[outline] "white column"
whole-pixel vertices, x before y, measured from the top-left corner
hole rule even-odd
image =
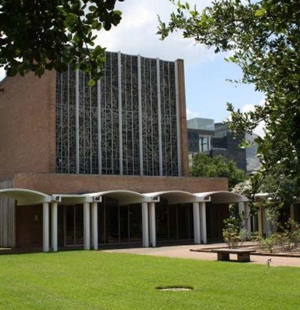
[[[155,209],[155,204],[154,202],[150,202],[149,205],[149,214],[150,232],[150,246],[155,247],[156,247],[156,226]]]
[[[200,208],[199,203],[195,202],[197,203],[193,203],[193,209],[194,227],[194,243],[196,244],[200,244],[201,242],[200,222],[200,218],[199,209]]]
[[[244,202],[244,205],[245,215],[247,219],[246,225],[246,229],[248,233],[251,233],[251,224],[250,209],[248,202]]]
[[[94,250],[98,250],[98,204],[97,202],[93,202],[91,206],[92,210],[92,241]]]
[[[142,203],[142,232],[143,246],[145,247],[149,247],[149,232],[148,215],[148,203]]]
[[[245,214],[244,206],[244,202],[238,202],[238,205],[239,213],[242,217],[243,211]]]
[[[200,224],[201,231],[201,235],[203,243],[206,244],[207,242],[207,237],[206,220],[206,204],[205,202],[201,202],[200,205],[200,216],[201,226]]]
[[[258,216],[258,227],[259,235],[262,237],[264,235],[264,231],[263,216],[263,208],[262,204],[259,205]]]
[[[43,251],[45,252],[49,252],[49,203],[43,203]]]
[[[83,205],[84,211],[84,248],[85,250],[89,250],[90,248],[90,203],[86,203],[86,201]]]
[[[263,210],[263,218],[264,232],[267,238],[269,236],[270,232],[270,222],[267,218],[266,209],[265,207]]]
[[[248,202],[239,202],[238,205],[239,213],[241,216],[243,218],[248,221],[245,222],[245,228],[249,233],[251,232],[251,228],[250,213],[250,209],[248,205]]]
[[[57,202],[53,202],[52,204],[51,202],[51,234],[52,248],[53,252],[56,252],[58,249],[58,208],[57,210],[58,205]]]

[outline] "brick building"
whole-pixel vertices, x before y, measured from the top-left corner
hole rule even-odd
[[[80,72],[75,72],[70,69],[64,73],[48,72],[41,79],[29,74],[24,77],[7,78],[0,82],[0,169],[0,247],[38,248],[56,251],[61,247],[80,247],[97,249],[110,244],[138,244],[149,247],[168,242],[192,242],[199,243],[221,238],[222,220],[228,215],[228,203],[246,203],[246,198],[227,192],[227,180],[223,178],[188,178],[188,157],[183,60],[172,62],[107,52],[103,76],[94,88],[87,87],[87,77]]]

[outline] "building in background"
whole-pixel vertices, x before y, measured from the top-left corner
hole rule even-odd
[[[215,131],[215,125],[213,119],[195,118],[187,121],[188,135],[188,143],[189,157],[191,157],[195,154],[199,153],[203,153],[211,155],[212,146],[213,138]]]
[[[243,203],[247,201],[244,197],[227,192],[228,184],[226,178],[188,178],[188,154],[183,60],[173,62],[115,53],[107,52],[103,76],[93,88],[87,86],[89,77],[79,71],[75,72],[70,68],[66,73],[47,72],[41,79],[32,75],[4,79],[1,83],[0,106],[0,247],[41,248],[45,251],[74,247],[92,248],[97,249],[107,245],[123,245],[134,244],[153,247],[158,243],[204,242],[221,239],[223,219],[228,216],[228,203]],[[203,138],[203,148],[207,147]]]
[[[235,138],[232,133],[226,125],[222,123],[214,123],[213,119],[195,118],[187,121],[188,133],[188,137],[189,157],[191,157],[195,154],[200,153],[204,153],[213,156],[221,155],[235,162],[238,168],[249,174],[259,167],[259,162],[256,153],[257,148],[255,144],[248,148],[240,148],[239,146],[244,138],[248,141],[254,142],[254,136],[247,135],[245,136],[241,135]]]
[[[243,171],[247,172],[247,168],[246,149],[239,147],[245,137],[242,134],[235,138],[233,134],[225,124],[221,123],[215,123],[215,133],[213,138],[212,149],[212,156],[222,155],[228,159],[234,161],[239,169],[243,170]]]

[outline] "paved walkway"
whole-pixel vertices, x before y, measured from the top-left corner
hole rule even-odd
[[[157,256],[161,256],[175,258],[180,258],[200,260],[217,260],[217,253],[204,252],[190,251],[193,250],[206,249],[216,247],[226,247],[226,244],[211,244],[209,245],[187,245],[171,246],[167,246],[152,248],[141,248],[119,249],[102,250],[103,252],[118,253],[126,253],[144,255]],[[267,260],[271,258],[271,266],[275,267],[278,266],[293,266],[300,267],[300,257],[291,257],[271,256],[251,255],[251,262],[248,264],[267,264]]]

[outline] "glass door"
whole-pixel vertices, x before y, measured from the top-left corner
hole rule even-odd
[[[74,205],[76,206],[65,206],[64,210],[65,230],[65,243],[64,241],[65,246],[68,246],[83,245],[84,242],[83,237],[83,207],[79,205]]]

